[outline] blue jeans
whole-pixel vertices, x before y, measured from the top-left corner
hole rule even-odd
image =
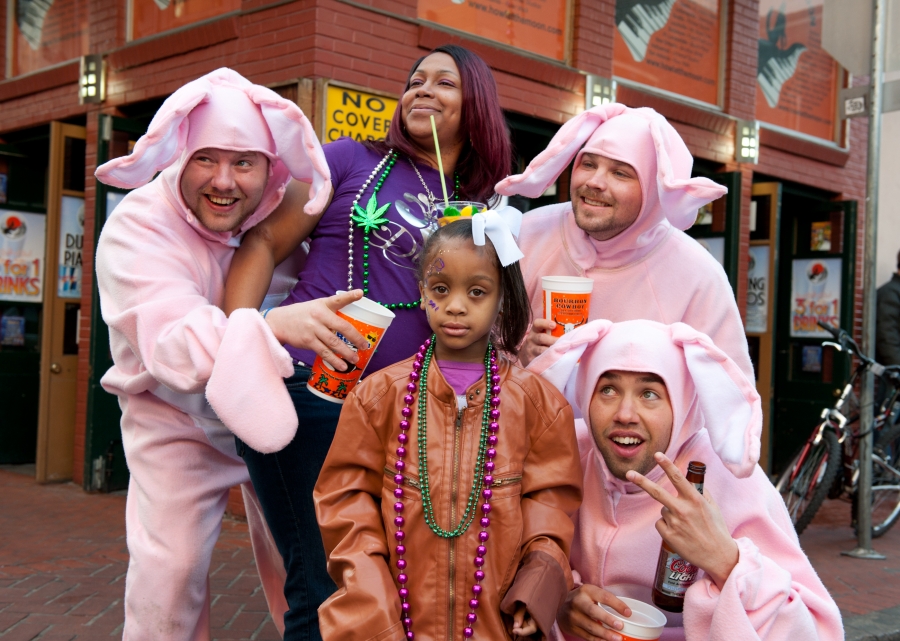
[[[333,439],[342,405],[326,401],[310,393],[306,386],[311,369],[296,365],[294,375],[284,381],[300,418],[297,434],[289,445],[277,453],[260,454],[237,439],[238,453],[245,461],[268,524],[284,562],[287,576],[284,592],[289,608],[285,616],[285,641],[321,641],[316,608],[337,589],[327,572],[325,553],[315,514],[312,492]]]

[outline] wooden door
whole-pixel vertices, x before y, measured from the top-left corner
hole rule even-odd
[[[761,398],[763,414],[763,426],[761,444],[760,465],[764,471],[771,472],[771,432],[774,391],[773,363],[774,355],[774,335],[777,295],[777,279],[779,226],[781,203],[781,183],[753,183],[751,198],[750,243],[748,254],[748,295],[745,324],[751,358],[756,376],[756,385]]]
[[[83,243],[85,151],[85,127],[53,122],[51,126],[48,180],[48,201],[44,285],[44,306],[41,336],[40,389],[36,462],[36,479],[40,482],[56,482],[72,479],[75,422],[80,304],[80,269],[70,265],[65,252],[69,243],[81,255],[77,242]],[[82,229],[80,241],[68,238],[74,235],[67,232],[80,217]]]

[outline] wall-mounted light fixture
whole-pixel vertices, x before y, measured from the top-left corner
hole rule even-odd
[[[759,122],[754,120],[738,120],[736,124],[735,157],[737,162],[757,164],[759,159]]]
[[[603,105],[615,102],[616,98],[616,84],[614,80],[599,76],[588,74],[586,80],[585,109]]]
[[[80,65],[79,98],[79,104],[94,103],[102,103],[105,99],[105,86],[106,62],[101,54],[90,54],[82,57]]]

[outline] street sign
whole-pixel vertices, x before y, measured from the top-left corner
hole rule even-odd
[[[840,107],[840,118],[845,119],[855,117],[863,117],[868,116],[869,108],[869,85],[841,89],[839,101]]]

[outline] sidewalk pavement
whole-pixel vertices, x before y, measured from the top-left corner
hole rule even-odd
[[[0,641],[83,641],[121,637],[124,614],[122,601],[128,557],[124,537],[124,496],[87,494],[74,484],[37,485],[31,477],[0,467]],[[900,641],[900,524],[874,543],[873,547],[888,557],[884,560],[857,560],[839,554],[856,546],[850,526],[850,501],[827,501],[799,540],[843,613],[847,641]],[[269,616],[254,565],[246,524],[226,517],[213,557],[210,574],[213,639],[277,641],[279,637]]]
[[[80,641],[122,638],[124,581],[128,561],[124,521],[125,499],[123,495],[88,494],[73,484],[39,485],[29,476],[0,468],[0,641]],[[226,518],[212,558],[210,577],[212,634],[214,639],[276,641],[280,638],[270,617],[257,575],[246,524]]]
[[[865,560],[848,557],[839,553],[856,548],[856,538],[850,525],[851,505],[849,500],[839,499],[825,502],[813,521],[800,537],[800,542],[821,579],[837,603],[842,613],[847,641],[900,641],[900,523],[881,537],[873,540],[872,548],[888,557],[883,560]]]

